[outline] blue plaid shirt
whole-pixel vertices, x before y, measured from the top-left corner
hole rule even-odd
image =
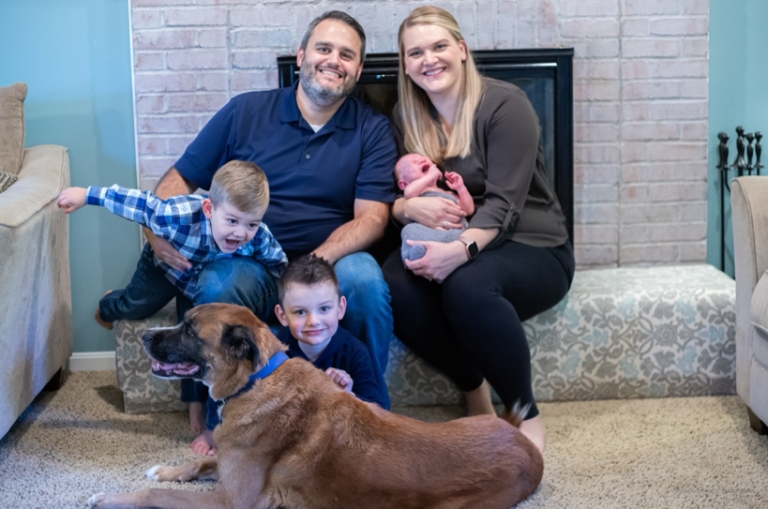
[[[209,222],[202,210],[203,195],[179,195],[163,201],[148,191],[124,188],[117,185],[108,188],[92,187],[87,188],[86,204],[103,206],[115,214],[138,223],[148,228],[157,236],[166,240],[192,263],[192,268],[184,271],[176,270],[155,257],[154,263],[164,271],[167,278],[188,297],[192,298],[195,290],[198,275],[204,266],[217,259],[238,256],[252,257],[264,265],[277,278],[287,264],[288,260],[281,247],[265,224],[261,222],[253,239],[230,254],[222,252],[215,243]]]

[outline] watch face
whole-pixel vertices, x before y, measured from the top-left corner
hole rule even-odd
[[[466,245],[470,258],[474,258],[478,253],[478,248],[476,242],[472,241]]]

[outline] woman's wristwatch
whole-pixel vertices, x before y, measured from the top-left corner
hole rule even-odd
[[[478,246],[475,241],[471,240],[466,240],[459,237],[458,240],[462,242],[465,246],[466,251],[467,255],[470,260],[474,258],[479,252]]]

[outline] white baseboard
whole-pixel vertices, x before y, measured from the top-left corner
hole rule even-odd
[[[113,371],[116,369],[115,356],[115,351],[104,351],[100,352],[79,352],[73,353],[69,360],[69,371]]]

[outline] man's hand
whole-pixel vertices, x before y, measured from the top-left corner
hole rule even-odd
[[[349,374],[345,371],[340,369],[332,368],[328,368],[325,372],[337,385],[347,392],[351,392],[353,385],[353,381]]]
[[[186,257],[185,257],[166,240],[158,237],[149,230],[145,228],[144,230],[145,236],[150,244],[155,255],[159,259],[178,271],[184,271],[192,268],[192,265]]]
[[[58,197],[57,202],[57,206],[62,209],[67,214],[68,214],[84,206],[87,194],[87,189],[79,187],[70,187],[63,190]]]

